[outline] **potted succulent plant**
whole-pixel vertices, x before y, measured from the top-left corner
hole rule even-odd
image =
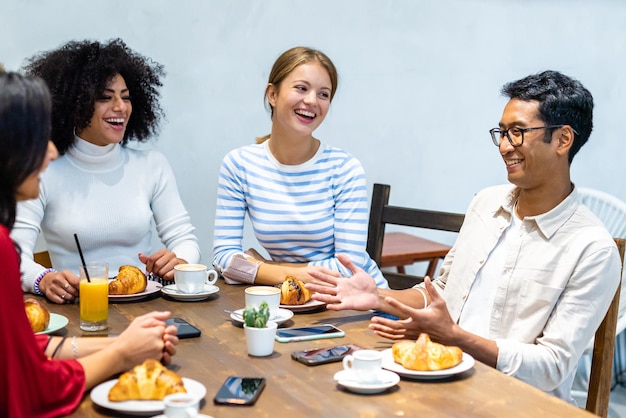
[[[269,307],[266,302],[262,302],[258,309],[251,307],[245,309],[243,313],[244,323],[244,328],[247,342],[248,354],[254,356],[268,356],[273,353],[274,341],[277,328],[277,323],[269,320]]]

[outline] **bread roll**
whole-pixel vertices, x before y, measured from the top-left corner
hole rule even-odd
[[[408,341],[401,341],[393,344],[392,349],[392,354],[395,362],[402,365],[406,369],[422,371],[430,371],[446,369],[458,365],[462,360],[463,353],[459,347],[451,346],[447,346],[437,343],[432,342],[428,334],[422,332],[415,343]]]
[[[152,359],[148,359],[142,364],[135,367],[130,371],[122,374],[118,380],[108,393],[108,399],[112,402],[116,402],[130,400],[162,400],[165,396],[176,393],[187,393],[182,379],[174,372],[167,369],[159,362]]]
[[[47,329],[49,324],[50,318],[50,313],[46,306],[38,300],[33,298],[28,298],[24,301],[26,313],[29,321],[34,333],[45,331]]]
[[[115,280],[111,281],[109,284],[109,295],[127,295],[139,293],[145,291],[147,284],[147,279],[145,274],[137,267],[129,265],[125,265],[120,267],[118,274]]]
[[[302,305],[311,299],[311,292],[305,288],[304,283],[295,277],[288,276],[282,284],[281,287],[281,293],[280,304],[287,305]]]

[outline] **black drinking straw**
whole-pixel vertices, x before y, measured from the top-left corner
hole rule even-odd
[[[90,282],[90,279],[82,250],[81,249],[78,238],[76,233],[74,233],[74,237],[77,245],[78,250],[82,263],[85,273],[86,277],[88,282]]]

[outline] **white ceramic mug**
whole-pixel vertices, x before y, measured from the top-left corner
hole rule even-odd
[[[274,319],[278,317],[281,291],[280,288],[269,286],[253,286],[245,289],[245,307],[258,309],[263,301],[267,302],[270,313],[270,318]]]
[[[195,294],[204,291],[205,285],[212,285],[216,282],[219,275],[215,270],[209,269],[206,265],[200,264],[179,264],[174,267],[174,276],[175,284],[178,290],[179,291],[186,294]]]
[[[197,417],[199,410],[199,406],[200,400],[187,393],[178,393],[174,394],[168,395],[163,399],[164,409],[164,415],[168,418],[186,418]]]
[[[381,352],[374,350],[356,350],[353,354],[345,356],[343,360],[343,368],[352,372],[356,381],[363,383],[375,383],[379,381],[382,368],[382,356]]]

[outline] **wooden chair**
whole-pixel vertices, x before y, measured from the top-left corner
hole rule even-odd
[[[389,224],[454,232],[459,231],[464,219],[464,214],[432,211],[389,205],[390,185],[374,184],[370,212],[367,246],[367,252],[378,265],[382,267],[382,255],[385,236],[385,226]],[[401,273],[383,272],[391,288],[398,289],[410,287],[422,281],[422,277],[408,275]]]
[[[51,260],[48,251],[44,251],[40,252],[34,253],[34,261],[39,264],[47,268],[51,268],[52,266]]]
[[[595,334],[591,366],[591,370],[587,400],[586,406],[586,410],[602,417],[608,417],[609,402],[612,380],[612,365],[615,345],[616,329],[619,307],[621,283],[621,271],[620,273],[620,282],[610,306],[604,318]],[[615,238],[621,259],[623,269],[626,240],[621,238]]]

